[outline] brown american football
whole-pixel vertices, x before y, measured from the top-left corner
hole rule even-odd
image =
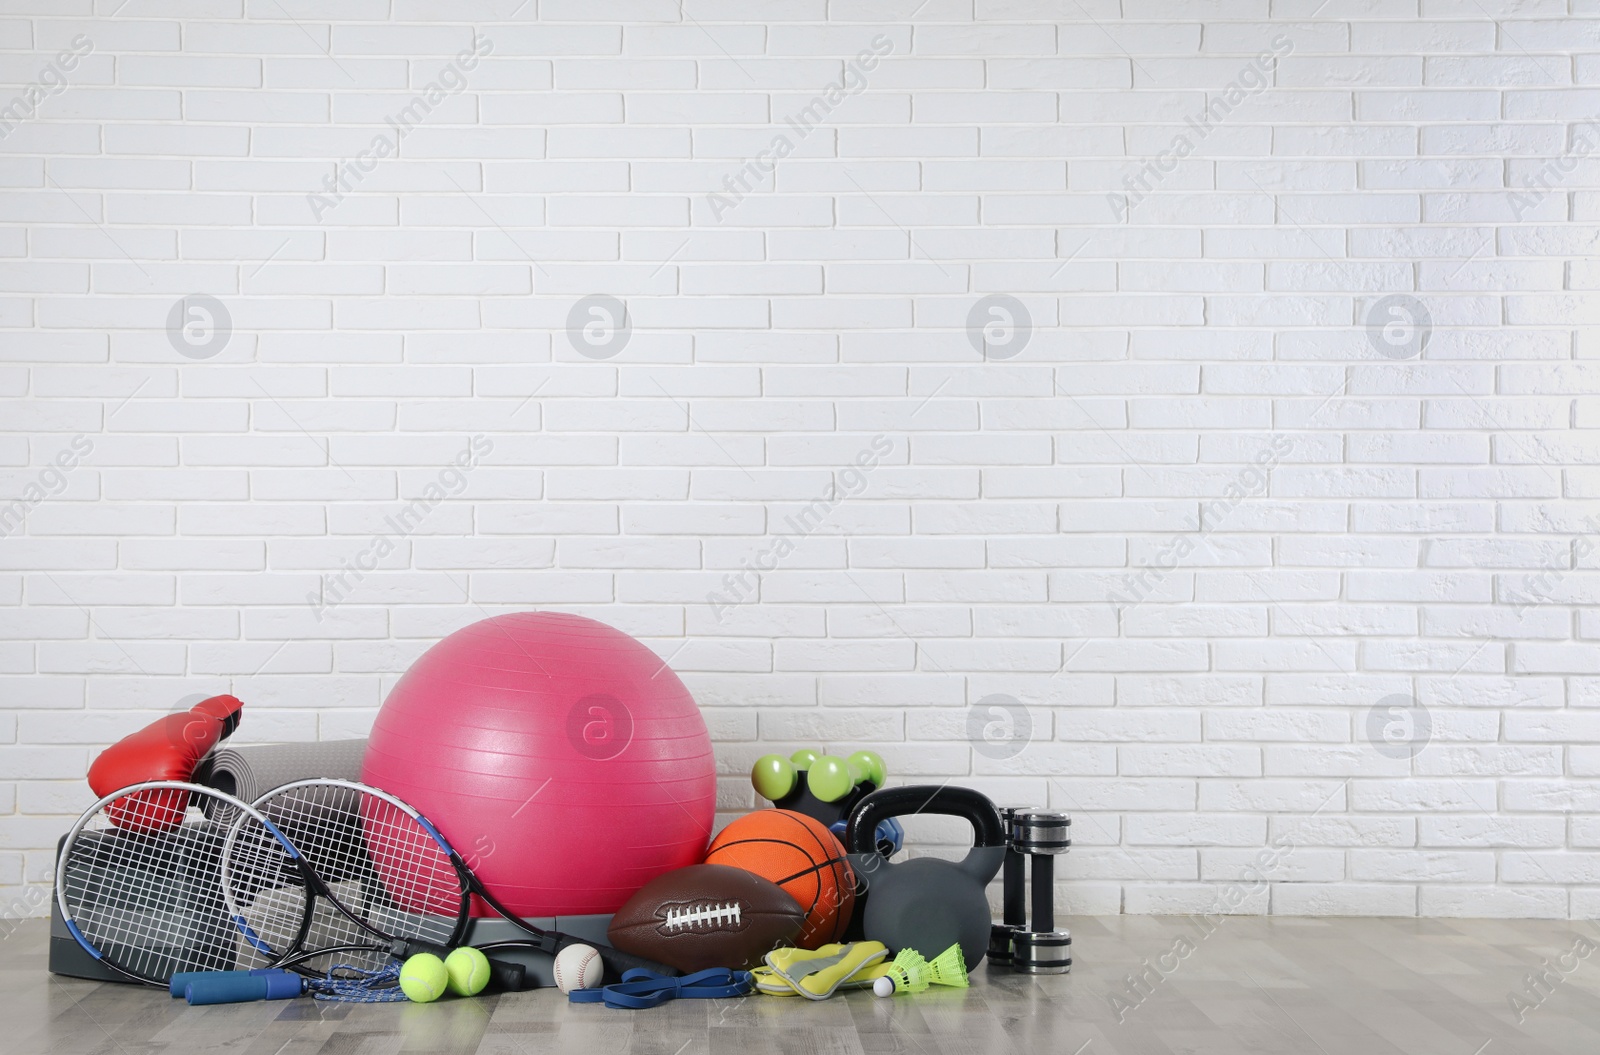
[[[713,967],[745,969],[758,965],[766,953],[779,945],[793,943],[807,916],[795,899],[771,881],[731,866],[702,864],[685,867],[656,877],[634,894],[614,915],[607,934],[616,949],[666,964],[686,973]]]

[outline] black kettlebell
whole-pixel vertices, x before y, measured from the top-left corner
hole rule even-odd
[[[911,947],[930,960],[953,944],[959,944],[968,970],[975,968],[987,951],[992,919],[985,888],[1002,866],[1007,842],[998,811],[989,798],[972,789],[950,786],[903,786],[879,789],[863,797],[850,812],[845,837],[846,850],[858,881],[852,932],[858,937],[882,942],[893,951]],[[916,814],[948,815],[968,819],[975,832],[974,847],[960,863],[934,858],[916,858],[896,863],[888,861],[877,850],[875,834],[880,820]]]

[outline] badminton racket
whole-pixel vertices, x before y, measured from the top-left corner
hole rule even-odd
[[[58,908],[70,934],[91,957],[128,979],[165,988],[174,972],[223,971],[236,967],[240,932],[219,886],[219,869],[227,829],[204,818],[213,808],[228,810],[242,818],[250,818],[262,837],[278,846],[278,856],[293,867],[295,849],[261,815],[239,799],[215,790],[181,782],[161,781],[133,785],[100,799],[77,820],[65,837],[57,862],[56,891]]]
[[[464,943],[474,895],[529,937],[482,944],[480,950],[526,949],[553,955],[570,944],[597,946],[606,967],[617,974],[635,967],[675,976],[675,969],[526,922],[490,893],[444,836],[414,808],[389,793],[349,780],[317,779],[289,783],[255,800],[252,815],[240,816],[227,835],[220,871],[223,896],[262,963],[322,976],[336,961],[370,971],[417,951],[447,951]],[[296,850],[314,880],[309,886],[300,885],[297,871],[282,859],[286,843]]]

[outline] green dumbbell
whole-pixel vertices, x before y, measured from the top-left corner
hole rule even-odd
[[[775,802],[786,797],[793,791],[797,783],[797,769],[792,760],[777,754],[768,754],[759,758],[752,767],[751,778],[752,785],[758,794]]]

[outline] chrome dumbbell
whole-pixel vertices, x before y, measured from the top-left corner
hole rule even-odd
[[[1071,934],[1065,929],[1056,929],[1054,917],[1054,857],[1070,851],[1070,816],[1064,812],[1034,808],[1009,810],[1006,903],[1005,926],[1008,932],[1011,965],[1015,971],[1037,974],[1067,974],[1071,967]],[[1031,926],[1022,924],[1023,898],[1022,857],[1028,857],[1031,883]]]

